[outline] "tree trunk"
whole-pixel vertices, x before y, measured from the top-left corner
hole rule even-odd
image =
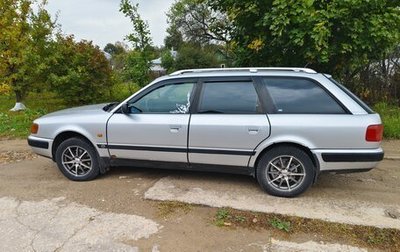
[[[15,90],[17,91],[14,91],[16,99],[17,104],[18,103],[22,102],[23,98],[23,95],[21,91]]]
[[[24,104],[22,102],[24,96],[22,92],[17,90],[15,91],[14,91],[16,99],[16,103],[14,107],[11,109],[9,110],[12,111],[18,111],[25,110],[26,108]]]

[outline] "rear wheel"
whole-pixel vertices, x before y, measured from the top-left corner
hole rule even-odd
[[[311,159],[304,151],[293,146],[279,146],[279,147],[272,149],[264,154],[257,166],[257,179],[262,188],[268,193],[275,196],[286,197],[294,197],[299,195],[308,189],[312,185],[315,174],[315,169]]]
[[[56,161],[59,169],[65,176],[71,180],[78,181],[84,181],[91,180],[95,178],[99,175],[100,168],[98,155],[96,151],[91,144],[84,140],[80,138],[72,138],[66,140],[59,145],[56,152]]]

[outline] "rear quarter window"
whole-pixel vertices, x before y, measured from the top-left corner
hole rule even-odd
[[[324,89],[317,83],[311,80],[303,78],[268,77],[264,77],[263,80],[263,84],[266,88],[270,96],[275,107],[274,109],[276,114],[346,114],[345,109]]]

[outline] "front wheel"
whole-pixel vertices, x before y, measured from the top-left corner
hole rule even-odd
[[[91,180],[95,178],[99,175],[100,168],[98,155],[96,151],[92,145],[84,140],[79,138],[70,138],[61,143],[58,147],[56,151],[56,161],[59,169],[68,179],[76,181],[86,181]]]
[[[299,195],[307,190],[312,185],[315,174],[315,169],[311,159],[303,150],[292,146],[279,146],[279,147],[272,149],[264,154],[257,166],[257,179],[262,188],[268,193],[275,196],[286,197],[294,197]]]

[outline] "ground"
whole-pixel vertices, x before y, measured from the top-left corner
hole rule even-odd
[[[358,251],[383,249],[392,250],[400,249],[394,238],[389,240],[393,243],[385,244],[385,236],[388,232],[397,235],[400,228],[400,168],[400,141],[385,141],[386,159],[375,169],[367,173],[347,174],[324,174],[310,190],[297,199],[285,199],[268,196],[259,187],[253,178],[238,175],[131,168],[114,168],[104,176],[89,182],[73,182],[66,179],[51,160],[33,155],[24,140],[2,140],[0,144],[0,237],[0,251],[97,251],[101,250],[114,251]],[[326,225],[331,231],[334,223],[346,223],[338,229],[357,230],[364,225],[379,227],[373,232],[382,232],[382,236],[372,236],[365,242],[353,238],[310,231],[288,232],[277,230],[286,224],[277,217],[276,229],[257,226],[263,217],[262,213],[275,213],[319,220],[316,225]],[[236,225],[235,220],[239,223],[250,215],[251,225]],[[230,209],[240,209],[244,212]]]

